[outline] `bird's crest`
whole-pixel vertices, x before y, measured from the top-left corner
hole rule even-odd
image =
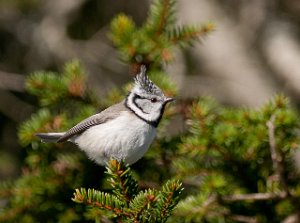
[[[146,74],[146,69],[145,65],[142,65],[140,69],[140,72],[135,76],[134,81],[135,79],[135,84],[141,88],[143,90],[150,94],[161,95],[162,95],[162,93],[161,89],[154,84],[148,77]]]

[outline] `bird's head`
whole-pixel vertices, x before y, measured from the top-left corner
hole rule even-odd
[[[157,126],[163,114],[166,103],[173,101],[173,98],[166,97],[160,88],[151,81],[146,74],[146,68],[143,64],[141,67],[140,73],[137,74],[134,80],[135,82],[134,86],[126,100],[126,106],[131,110],[139,117],[155,126]]]

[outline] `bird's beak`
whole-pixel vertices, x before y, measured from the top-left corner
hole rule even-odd
[[[176,100],[173,98],[167,97],[169,98],[165,98],[164,103],[168,103]]]

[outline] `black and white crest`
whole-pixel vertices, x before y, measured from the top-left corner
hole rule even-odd
[[[135,84],[141,88],[139,89],[146,91],[143,93],[150,94],[159,96],[163,96],[163,92],[161,91],[159,87],[158,87],[150,80],[146,74],[146,69],[145,65],[142,65],[140,69],[140,73],[137,74],[134,80],[135,80]]]

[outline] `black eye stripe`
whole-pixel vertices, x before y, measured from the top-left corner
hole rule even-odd
[[[135,94],[133,100],[139,99],[150,100],[152,102],[157,102],[158,101],[156,97],[151,98],[143,97],[139,95]]]

